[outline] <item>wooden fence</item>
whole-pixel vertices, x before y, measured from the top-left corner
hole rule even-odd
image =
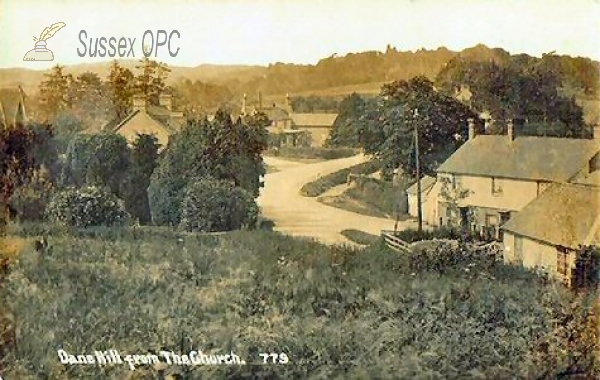
[[[405,253],[410,252],[422,242],[409,243],[395,236],[394,231],[387,231],[381,231],[381,235],[384,239],[385,242],[388,247],[398,252]],[[503,252],[503,245],[499,242],[492,242],[488,243],[467,243],[467,245],[471,250],[480,251],[483,253],[501,257]],[[458,246],[458,242],[444,239],[432,239],[441,242],[451,243],[454,247]]]
[[[393,231],[381,231],[381,235],[384,239],[385,242],[388,247],[398,252],[410,252],[411,248],[410,244],[403,240],[396,237]]]

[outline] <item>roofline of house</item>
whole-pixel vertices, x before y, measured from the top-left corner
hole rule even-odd
[[[491,175],[479,174],[460,172],[455,172],[435,170],[437,174],[442,174],[465,175],[475,177],[492,178],[505,179],[509,179],[525,181],[532,182],[541,182],[552,183],[563,182],[558,180],[541,179],[528,178],[516,177],[497,175]],[[573,178],[576,174],[575,175],[568,178]]]
[[[580,247],[565,246],[561,244],[557,244],[552,242],[545,241],[535,237],[519,232],[500,226],[501,231],[512,233],[511,234],[526,238],[534,241],[540,244],[543,244],[552,248],[561,247],[567,248],[571,250],[577,251]]]

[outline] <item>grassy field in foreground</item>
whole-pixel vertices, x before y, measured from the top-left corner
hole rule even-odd
[[[337,246],[328,247],[312,241],[295,239],[270,232],[248,231],[208,236],[176,233],[168,230],[129,230],[107,229],[69,231],[31,227],[12,230],[29,235],[41,230],[49,234],[49,247],[43,255],[30,246],[25,248],[0,291],[3,306],[18,327],[18,350],[5,347],[2,375],[7,379],[73,378],[154,379],[176,374],[186,379],[214,378],[219,379],[268,378],[303,379],[424,378],[437,379],[458,378],[550,378],[583,371],[590,376],[598,375],[592,371],[595,327],[590,320],[583,296],[577,296],[522,269],[510,267],[482,255],[461,250],[410,256],[391,252],[378,243],[363,250]],[[234,352],[249,363],[262,363],[261,353],[286,353],[291,363],[284,365],[178,366],[139,365],[134,372],[126,366],[62,365],[57,358],[57,348],[76,354],[116,348],[122,355],[156,353],[163,349],[185,354],[194,349],[213,354]]]

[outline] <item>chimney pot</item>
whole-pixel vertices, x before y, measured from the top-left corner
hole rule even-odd
[[[508,137],[512,142],[515,138],[515,132],[514,123],[513,119],[509,119],[511,120],[508,120],[507,129],[507,133]]]
[[[471,140],[475,138],[477,134],[475,122],[473,118],[469,118],[468,121],[468,139]]]

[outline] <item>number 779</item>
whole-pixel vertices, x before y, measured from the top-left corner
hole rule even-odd
[[[289,357],[284,353],[260,353],[259,356],[261,356],[263,360],[263,364],[285,364],[289,363]]]

